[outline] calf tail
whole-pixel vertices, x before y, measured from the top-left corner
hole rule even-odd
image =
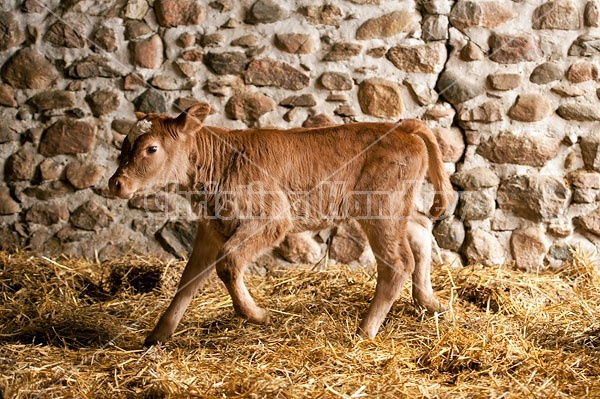
[[[438,219],[445,211],[454,198],[454,192],[447,173],[444,168],[441,152],[436,138],[429,126],[423,122],[415,119],[409,119],[401,122],[399,126],[406,133],[417,135],[424,141],[428,155],[428,171],[430,179],[435,189],[434,201],[430,211],[431,216]]]

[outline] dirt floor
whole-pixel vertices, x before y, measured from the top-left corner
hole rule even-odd
[[[373,293],[375,280],[372,274],[336,266],[320,271],[306,268],[265,277],[248,277],[248,284],[258,303],[271,309],[272,323],[268,326],[253,326],[235,317],[228,295],[216,277],[194,301],[170,343],[143,350],[143,340],[169,302],[183,264],[134,257],[103,264],[61,259],[49,259],[25,253],[0,253],[0,398],[169,398],[173,397],[232,398],[563,398],[600,398],[600,279],[597,268],[584,256],[576,253],[574,262],[559,272],[535,275],[504,268],[468,268],[435,267],[433,278],[435,291],[451,309],[440,317],[421,314],[411,302],[409,286],[401,294],[376,340],[360,340],[353,335]]]

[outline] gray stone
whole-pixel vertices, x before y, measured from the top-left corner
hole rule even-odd
[[[538,7],[534,12],[532,20],[533,20],[533,29],[549,29],[572,30],[576,30],[580,28],[580,18],[578,6],[569,0],[560,0],[547,2]]]
[[[560,84],[551,88],[551,91],[557,94],[562,97],[577,97],[585,95],[585,90],[577,86],[569,84]]]
[[[580,56],[591,57],[600,54],[600,38],[588,35],[580,36],[573,42],[568,51],[568,56]]]
[[[33,106],[37,112],[40,112],[55,109],[71,108],[75,106],[75,98],[72,92],[61,90],[54,90],[50,91],[46,91],[36,94],[27,101],[28,104]]]
[[[560,144],[560,140],[551,138],[546,136],[522,134],[518,135],[506,131],[500,133],[481,143],[476,152],[495,163],[507,163],[532,166],[544,166],[546,162],[553,158],[557,155]]]
[[[56,70],[42,55],[32,48],[28,47],[20,50],[4,63],[1,72],[2,79],[13,87],[20,89],[45,89],[51,86],[55,82],[58,77]]]
[[[219,47],[223,46],[224,42],[224,36],[219,32],[214,33],[202,35],[200,39],[200,45],[204,47]]]
[[[0,51],[4,51],[11,48],[18,46],[25,40],[25,35],[14,13],[10,12],[6,12],[2,11],[0,14],[0,32],[2,32],[2,35],[0,35]]]
[[[490,168],[484,167],[477,167],[470,169],[461,171],[452,175],[451,178],[452,183],[465,190],[475,190],[484,188],[495,187],[499,185],[500,181],[498,177]]]
[[[512,233],[511,240],[511,250],[517,267],[522,270],[530,272],[536,272],[544,268],[543,261],[549,246],[546,240],[545,235],[542,229],[538,227],[531,227],[526,229],[516,230]]]
[[[492,217],[495,209],[495,200],[494,193],[488,190],[482,190],[478,191],[465,191],[460,194],[458,213],[457,213],[461,220],[483,220]]]
[[[149,10],[149,6],[146,0],[128,0],[127,2],[121,11],[121,16],[128,19],[139,20],[143,19]]]
[[[535,68],[530,76],[530,81],[540,85],[549,83],[554,81],[559,80],[563,77],[564,73],[563,69],[555,62],[545,62]]]
[[[561,177],[542,175],[534,175],[530,176],[522,175],[517,175],[508,178],[502,181],[498,190],[497,197],[497,201],[500,209],[510,211],[517,215],[536,221],[542,221],[551,220],[556,218],[564,213],[568,205],[571,193]]]
[[[85,230],[97,232],[111,225],[115,219],[113,214],[105,207],[94,200],[90,200],[81,205],[71,214],[70,221],[73,226]]]
[[[600,133],[594,132],[586,136],[581,139],[580,145],[583,161],[586,168],[597,171],[600,171]]]
[[[230,118],[235,120],[254,121],[258,120],[263,115],[275,109],[277,104],[269,97],[261,93],[248,92],[235,95],[230,98],[225,107],[226,115]]]
[[[97,117],[109,114],[117,110],[120,104],[119,98],[118,94],[110,89],[102,89],[96,91],[90,95],[86,97],[86,99],[94,116],[98,116]]]
[[[358,55],[359,55],[362,50],[362,46],[360,44],[350,43],[334,43],[331,47],[329,51],[322,60],[324,61],[333,62],[346,60]]]
[[[393,82],[378,78],[366,79],[359,85],[358,100],[362,111],[366,114],[383,118],[388,118],[395,117],[402,113],[404,109],[400,87],[399,85]]]
[[[257,46],[259,44],[259,40],[257,36],[252,34],[247,34],[249,35],[244,35],[232,40],[230,44],[233,46],[237,46],[246,48],[253,47]]]
[[[172,27],[184,25],[200,25],[204,19],[204,12],[199,1],[192,0],[157,0],[153,3],[157,21],[161,27]]]
[[[0,186],[0,215],[7,215],[19,213],[21,211],[21,207],[19,203],[14,200],[10,194],[10,190],[4,186]]]
[[[500,73],[496,74],[492,74],[487,76],[487,81],[490,87],[495,90],[506,91],[516,89],[521,83],[521,77],[519,74],[507,73]]]
[[[459,251],[462,246],[465,239],[465,231],[463,223],[454,217],[451,217],[444,219],[437,223],[433,230],[433,234],[438,245],[442,248],[454,251]]]
[[[537,61],[542,55],[539,45],[534,36],[528,35],[509,35],[494,33],[490,37],[489,43],[490,45],[490,59],[498,63],[505,64],[511,64],[530,61]]]
[[[437,87],[440,95],[447,99],[449,102],[455,106],[480,95],[485,91],[483,87],[466,77],[461,73],[449,70],[445,70],[441,75],[438,81]]]
[[[279,87],[290,90],[300,90],[308,86],[310,80],[309,76],[288,64],[282,62],[266,59],[252,61],[249,65],[245,77],[245,83],[257,86],[270,86]]]
[[[423,40],[428,41],[443,41],[448,39],[448,30],[449,26],[448,17],[441,15],[429,15],[424,18],[422,26],[422,36]]]
[[[70,154],[72,155],[91,151],[95,142],[96,126],[84,121],[76,120],[69,118],[64,118],[59,120],[45,130],[40,142],[39,151],[43,156],[50,157],[61,154]]]
[[[275,0],[258,0],[251,7],[246,17],[245,22],[252,24],[267,24],[276,22],[285,19],[289,16],[289,12],[283,8]]]
[[[62,221],[66,221],[69,217],[69,212],[66,205],[63,203],[51,203],[37,202],[27,212],[24,219],[29,223],[45,225],[51,225],[56,224]]]
[[[145,113],[166,113],[166,103],[163,95],[154,89],[148,89],[138,96],[133,102],[135,106],[137,111]]]
[[[505,264],[506,258],[505,253],[502,246],[496,237],[492,234],[482,229],[478,228],[467,233],[467,238],[465,244],[464,254],[470,264],[475,264],[480,263],[486,266],[496,266]]]
[[[178,257],[183,258],[187,258],[192,249],[197,228],[195,224],[187,221],[176,220],[178,221],[169,221],[156,233],[156,237],[165,250]]]
[[[427,13],[437,15],[445,15],[451,12],[452,4],[455,2],[452,0],[424,0],[421,4]]]
[[[204,61],[215,74],[222,75],[227,75],[231,74],[238,75],[245,71],[249,61],[246,55],[242,52],[235,52],[215,53],[209,52],[204,56]]]
[[[362,24],[358,29],[356,33],[356,38],[360,40],[381,39],[397,35],[401,33],[407,33],[414,29],[420,17],[418,13],[405,10],[399,10],[374,18],[369,19]]]
[[[600,120],[600,108],[598,105],[580,101],[577,101],[569,103],[560,105],[556,111],[558,115],[564,119],[570,120],[581,121],[596,121]]]
[[[406,72],[417,73],[437,73],[441,72],[446,61],[447,53],[445,46],[441,43],[435,42],[422,45],[412,46],[408,47],[404,46],[397,46],[390,48],[387,54],[387,58],[393,63],[395,67]]]

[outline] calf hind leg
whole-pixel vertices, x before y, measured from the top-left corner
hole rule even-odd
[[[431,221],[423,215],[413,214],[412,218],[408,223],[407,227],[409,240],[415,263],[415,267],[412,276],[412,296],[417,306],[431,313],[438,312],[442,312],[446,310],[444,306],[440,304],[433,291],[431,284],[430,274],[432,246],[431,231]]]
[[[231,297],[235,311],[238,315],[252,323],[261,324],[266,324],[269,320],[268,312],[256,305],[244,282],[243,274],[248,264],[263,252],[278,245],[284,238],[289,227],[286,221],[271,221],[266,224],[250,223],[242,224],[225,244],[218,255],[217,274],[225,285]]]
[[[370,244],[377,259],[377,281],[375,293],[368,310],[361,322],[358,331],[359,335],[370,338],[374,338],[402,288],[414,269],[414,261],[406,234],[405,222],[396,224],[388,223],[375,226],[363,226],[368,237]]]

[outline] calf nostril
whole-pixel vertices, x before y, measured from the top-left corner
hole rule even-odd
[[[115,190],[119,190],[121,187],[121,183],[118,181],[117,180],[114,184],[114,188]]]

